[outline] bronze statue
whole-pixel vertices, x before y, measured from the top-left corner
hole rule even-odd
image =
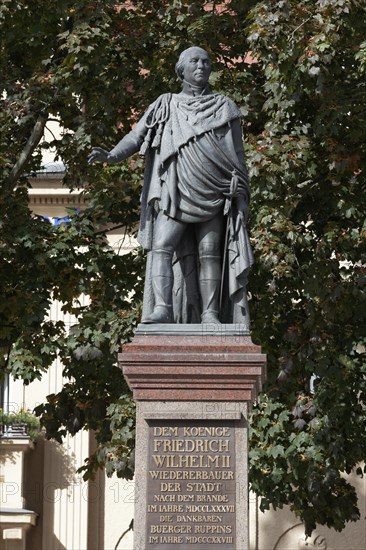
[[[229,98],[211,91],[208,82],[212,64],[206,51],[198,47],[192,47],[182,52],[176,65],[176,72],[183,85],[180,94],[164,93],[151,105],[132,131],[128,134],[109,152],[101,148],[93,148],[88,162],[100,161],[110,163],[120,162],[138,151],[145,156],[145,173],[141,201],[142,206],[139,236],[139,242],[148,252],[142,323],[243,323],[249,327],[246,291],[247,275],[253,259],[245,224],[249,200],[248,177],[244,159],[239,109]]]

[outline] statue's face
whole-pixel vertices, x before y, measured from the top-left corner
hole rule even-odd
[[[204,86],[207,84],[211,70],[211,64],[210,59],[208,55],[205,51],[200,48],[193,48],[195,47],[189,49],[189,50],[184,61],[183,78],[190,84],[197,86]]]

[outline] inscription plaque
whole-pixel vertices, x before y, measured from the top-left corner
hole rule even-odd
[[[147,536],[146,547],[165,550],[184,549],[208,550],[216,548],[223,550],[235,550],[236,481],[235,452],[235,424],[233,420],[220,421],[212,420],[148,420],[149,446],[146,501],[147,505]]]

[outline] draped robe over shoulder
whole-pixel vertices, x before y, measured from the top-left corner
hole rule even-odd
[[[173,259],[174,280],[173,295],[174,321],[180,323],[200,323],[200,300],[198,286],[198,265],[197,248],[192,230],[193,224],[204,222],[213,218],[221,211],[226,215],[227,228],[222,245],[225,256],[224,265],[224,290],[220,315],[221,321],[225,323],[244,323],[249,329],[249,315],[247,305],[246,288],[248,272],[253,259],[246,228],[238,215],[233,198],[241,194],[249,204],[248,178],[243,153],[240,123],[241,112],[230,99],[220,94],[211,93],[197,96],[183,94],[163,94],[150,107],[131,133],[141,145],[141,152],[146,158],[144,182],[141,200],[141,217],[138,242],[148,251],[152,250],[154,238],[154,224],[157,214],[161,210],[168,216],[186,223],[187,229]],[[148,253],[143,317],[148,316],[155,306],[150,277],[151,259]]]

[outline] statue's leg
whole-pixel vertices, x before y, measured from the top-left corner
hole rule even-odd
[[[185,230],[185,224],[179,221],[168,217],[160,211],[155,224],[152,254],[151,277],[151,283],[154,296],[154,310],[148,317],[142,320],[143,323],[173,323],[172,296],[173,280],[172,259],[174,251]]]
[[[221,249],[221,243],[224,223],[222,214],[220,212],[215,218],[197,225],[196,231],[200,264],[199,283],[202,302],[202,313],[201,318],[203,323],[219,323],[219,301],[221,277],[222,266]]]

